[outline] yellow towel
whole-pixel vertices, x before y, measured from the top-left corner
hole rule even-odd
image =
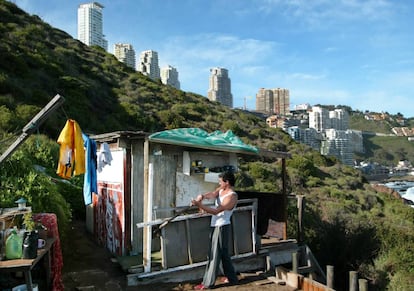
[[[75,175],[79,175],[85,173],[85,155],[84,142],[82,136],[82,132],[80,127],[78,123],[74,120],[68,119],[64,127],[59,136],[57,141],[60,146],[60,150],[58,166],[56,173],[63,178],[68,179]]]

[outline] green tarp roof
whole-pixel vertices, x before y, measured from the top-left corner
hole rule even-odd
[[[175,129],[158,132],[151,135],[147,138],[151,141],[166,142],[179,145],[183,145],[200,146],[220,150],[228,150],[245,151],[253,153],[257,153],[260,151],[256,147],[243,143],[240,138],[235,135],[231,130],[225,131],[227,132],[216,131],[209,133],[199,128],[178,128],[180,129]]]

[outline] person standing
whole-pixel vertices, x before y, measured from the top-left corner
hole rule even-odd
[[[223,271],[227,281],[231,284],[238,284],[238,279],[229,254],[228,244],[231,228],[231,217],[236,206],[238,198],[237,193],[234,191],[235,177],[232,172],[224,172],[219,175],[219,186],[216,190],[199,195],[192,201],[192,205],[198,206],[202,210],[212,215],[210,226],[210,239],[208,257],[208,261],[202,283],[194,287],[194,290],[203,290],[208,289],[214,286],[218,271],[222,262]],[[215,199],[215,207],[211,207],[203,204],[202,199]]]

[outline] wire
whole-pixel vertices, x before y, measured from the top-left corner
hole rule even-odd
[[[68,116],[68,115],[65,110],[64,108],[64,104],[63,106],[62,104],[61,109],[63,112],[66,118],[66,119],[70,119]]]

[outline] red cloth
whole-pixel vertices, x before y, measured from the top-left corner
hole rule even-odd
[[[47,229],[47,237],[53,237],[56,239],[52,250],[51,259],[51,266],[52,288],[53,291],[57,291],[64,290],[64,287],[62,279],[63,258],[62,253],[57,221],[57,216],[53,213],[41,213],[37,214],[33,214],[33,220],[42,223]]]

